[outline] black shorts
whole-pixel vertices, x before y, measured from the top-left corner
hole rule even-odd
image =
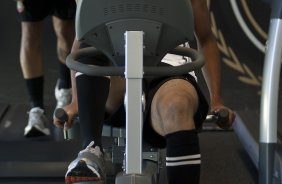
[[[203,122],[206,118],[209,109],[209,105],[204,95],[201,91],[195,79],[192,75],[188,74],[187,75],[172,77],[167,77],[151,79],[145,79],[143,85],[146,101],[144,116],[143,135],[145,141],[151,146],[158,148],[166,148],[166,142],[165,138],[157,133],[152,127],[150,122],[151,116],[150,112],[151,106],[152,101],[155,94],[160,87],[162,85],[166,82],[173,79],[183,79],[192,84],[195,88],[197,92],[199,101],[199,105],[197,111],[194,116],[194,120],[196,129],[201,129]],[[124,105],[122,105],[117,112],[111,116],[107,115],[105,122],[106,124],[110,124],[114,126],[120,127],[125,125],[125,114]]]
[[[55,16],[63,20],[75,19],[76,5],[75,0],[25,0],[23,1],[24,9],[22,12],[18,12],[18,16],[20,21],[29,22],[41,21],[48,16],[51,15]]]

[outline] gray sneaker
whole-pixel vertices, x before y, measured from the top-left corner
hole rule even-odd
[[[38,107],[37,107],[30,109],[28,123],[24,130],[24,136],[27,137],[34,137],[45,136],[50,135],[50,131],[49,129],[45,127],[47,122],[47,119],[44,114],[44,110]]]
[[[67,105],[71,102],[72,94],[71,88],[67,89],[59,89],[59,81],[58,79],[56,84],[55,91],[55,97],[57,101],[56,109],[57,108],[61,108]]]
[[[100,150],[100,147],[96,146],[95,148],[91,147],[95,144],[93,140],[85,149],[79,152],[78,156],[75,160],[71,162],[66,173],[65,178],[65,182],[66,184],[79,183],[89,182],[97,184],[104,184],[106,179],[105,167],[103,154]]]

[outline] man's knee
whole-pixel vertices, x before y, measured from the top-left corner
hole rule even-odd
[[[190,95],[186,94],[179,92],[181,93],[171,93],[167,95],[160,97],[156,103],[159,114],[162,118],[169,119],[177,119],[192,115],[195,113],[197,105],[196,100],[193,96],[188,96]]]
[[[174,132],[182,130],[187,130],[194,129],[195,127],[193,118],[195,113],[197,109],[197,97],[195,100],[195,97],[188,94],[182,93],[184,92],[178,92],[174,93],[169,93],[165,95],[160,96],[155,102],[155,109],[156,110],[152,111],[152,115],[153,119],[158,120],[157,123],[161,123],[162,124],[154,127],[163,127],[162,130],[163,130],[162,134],[165,135]]]

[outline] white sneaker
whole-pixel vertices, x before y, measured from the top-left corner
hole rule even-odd
[[[48,127],[47,129],[45,126],[47,122],[47,119],[44,114],[44,110],[38,107],[34,107],[36,108],[32,108],[28,114],[29,114],[28,125],[25,127],[24,132],[24,136],[27,137],[32,137],[45,136],[50,135],[50,131]]]
[[[106,175],[105,169],[104,158],[102,152],[100,151],[100,147],[96,146],[95,148],[92,147],[94,143],[94,141],[92,141],[85,149],[79,152],[78,156],[75,160],[71,162],[66,173],[65,178],[65,183],[76,183],[93,182],[96,184],[103,184],[105,183]]]
[[[57,108],[61,108],[67,105],[71,102],[71,100],[72,96],[71,91],[72,93],[71,88],[67,89],[59,89],[59,81],[58,79],[56,84],[55,91],[55,97],[57,101],[56,109]]]

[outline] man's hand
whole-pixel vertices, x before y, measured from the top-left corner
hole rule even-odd
[[[75,117],[76,117],[78,113],[78,108],[77,103],[72,103],[64,107],[63,108],[63,109],[66,113],[67,117],[67,121],[63,122],[57,118],[55,117],[53,117],[53,121],[54,125],[60,128],[68,129],[72,127],[73,123],[74,116]]]

